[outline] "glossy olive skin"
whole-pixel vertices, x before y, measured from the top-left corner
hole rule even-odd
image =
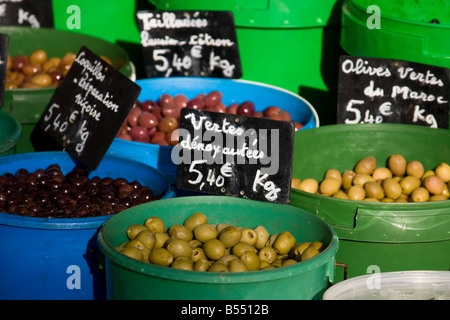
[[[32,217],[49,218],[75,218],[101,216],[115,214],[135,205],[159,199],[160,197],[153,194],[152,190],[136,181],[129,181],[123,178],[113,179],[109,177],[102,178],[97,176],[88,179],[86,171],[80,167],[76,166],[68,174],[63,174],[58,164],[53,164],[44,169],[37,169],[33,173],[23,168],[14,173],[6,173],[0,177],[0,212]]]

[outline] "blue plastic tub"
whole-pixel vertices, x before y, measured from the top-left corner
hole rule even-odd
[[[222,102],[227,106],[235,102],[243,102],[249,100],[255,104],[255,110],[262,111],[267,107],[273,105],[290,112],[292,119],[305,125],[301,130],[319,127],[319,119],[316,111],[312,105],[303,98],[291,92],[281,88],[257,82],[241,80],[187,77],[174,78],[157,78],[137,80],[136,82],[142,89],[141,93],[138,98],[139,101],[156,100],[164,93],[173,95],[184,94],[190,99],[202,93],[208,93],[215,90],[221,91],[223,95]],[[137,160],[155,167],[165,173],[173,184],[176,180],[176,166],[171,159],[171,152],[173,147],[136,142],[115,138],[107,153],[119,156]]]
[[[105,273],[99,269],[98,261],[99,253],[97,242],[97,234],[104,222],[113,216],[107,216],[84,218],[71,218],[51,219],[21,216],[4,213],[0,213],[0,256],[2,261],[0,265],[0,299],[65,299],[106,299]],[[122,177],[131,181],[135,180],[151,188],[154,193],[165,198],[173,197],[174,193],[170,189],[167,177],[159,171],[142,163],[112,156],[105,156],[96,170],[91,172],[89,177],[99,176],[117,178]],[[0,175],[10,172],[14,173],[21,168],[33,171],[39,168],[45,168],[54,163],[59,164],[64,174],[68,172],[75,166],[75,162],[67,152],[36,152],[0,157]]]

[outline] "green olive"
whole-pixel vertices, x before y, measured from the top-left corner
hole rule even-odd
[[[437,175],[433,175],[428,177],[423,180],[423,185],[426,189],[430,193],[435,195],[442,194],[445,189],[445,184],[443,180],[438,176]]]
[[[368,198],[374,198],[380,200],[383,198],[384,198],[384,191],[382,187],[378,182],[373,181],[369,181],[364,184],[364,189]]]
[[[241,235],[240,242],[244,242],[250,244],[248,245],[254,246],[257,240],[257,235],[255,231],[253,229],[249,228],[243,228],[241,231]]]
[[[244,272],[248,271],[248,269],[246,265],[238,258],[239,259],[234,259],[229,262],[228,267],[229,272]]]
[[[334,169],[328,169],[325,174],[324,179],[329,178],[333,178],[337,180],[339,183],[341,188],[342,184],[342,176],[339,170],[332,168]]]
[[[319,254],[319,250],[312,246],[309,246],[303,253],[301,256],[301,261],[304,261],[309,259]]]
[[[206,270],[209,272],[228,272],[228,270],[227,266],[223,264],[216,261]]]
[[[450,181],[450,165],[445,162],[442,163],[441,163],[435,168],[435,172],[437,176],[438,176],[446,183]]]
[[[224,264],[224,265],[228,266],[229,262],[233,260],[239,259],[240,258],[235,255],[231,254],[227,254],[223,256],[219,259],[217,261]]]
[[[217,260],[223,256],[225,255],[226,249],[224,244],[218,239],[211,239],[207,241],[203,244],[203,249],[207,257],[212,260]]]
[[[342,187],[344,190],[348,190],[353,184],[353,178],[355,177],[356,173],[352,170],[347,170],[343,172],[342,177]]]
[[[348,190],[347,194],[350,200],[354,200],[361,201],[365,198],[365,192],[364,188],[360,185],[354,185]]]
[[[203,248],[193,248],[192,251],[191,256],[191,260],[194,262],[196,262],[202,259],[207,260],[207,258],[204,252]]]
[[[371,175],[374,170],[375,170],[377,163],[376,158],[373,156],[368,156],[358,161],[354,168],[354,170],[356,174],[364,174]]]
[[[337,180],[333,178],[326,178],[320,182],[319,186],[319,190],[320,194],[327,196],[330,196],[337,192],[340,188],[341,187],[341,183]]]
[[[380,167],[378,168],[377,168],[373,171],[372,176],[376,182],[380,180],[382,181],[388,178],[392,178],[392,172],[386,167]]]
[[[155,248],[151,250],[149,257],[149,262],[160,266],[169,266],[173,261],[173,256],[171,252],[164,248]]]
[[[170,226],[168,230],[168,233],[170,237],[181,239],[188,241],[192,240],[193,238],[193,232],[183,225],[177,224],[173,224],[175,225]]]
[[[418,187],[412,191],[410,197],[413,202],[425,202],[429,201],[430,195],[429,191],[426,188],[422,187]]]
[[[145,226],[137,224],[133,224],[129,226],[126,231],[126,234],[129,240],[133,240],[141,231],[147,230],[147,228]]]
[[[146,228],[147,229],[140,232],[139,232],[135,238],[143,243],[145,247],[149,248],[147,249],[152,249],[154,246],[156,242],[156,238],[154,233]]]
[[[143,253],[142,252],[139,248],[131,246],[130,247],[126,247],[121,250],[120,252],[125,255],[131,258],[138,260],[142,260],[143,257]]]
[[[207,271],[210,266],[211,266],[211,262],[206,259],[201,259],[197,261],[194,264],[193,270],[196,271]]]
[[[216,238],[218,234],[216,227],[216,225],[208,224],[201,224],[196,226],[193,230],[193,235],[194,233],[195,238],[202,242],[206,242],[208,240]]]
[[[253,251],[244,251],[240,256],[240,260],[242,261],[249,271],[253,271],[261,269],[260,268],[260,261],[258,255]]]
[[[418,178],[419,179],[423,176],[424,172],[424,168],[423,164],[420,161],[414,160],[407,162],[406,167],[406,175],[414,176]]]
[[[238,242],[232,249],[232,254],[236,255],[236,256],[240,257],[241,254],[246,251],[251,251],[256,252],[256,248],[255,247],[248,244],[249,243],[242,242]]]
[[[240,241],[241,237],[241,231],[239,231],[237,227],[233,226],[226,226],[225,228],[220,231],[218,238],[225,246],[226,248],[230,248],[237,244]]]
[[[185,220],[183,225],[188,229],[192,231],[193,231],[195,227],[202,224],[206,224],[208,220],[206,216],[203,213],[199,212],[195,212]]]
[[[413,190],[417,188],[421,185],[421,183],[420,179],[414,176],[406,176],[400,180],[400,184],[402,188],[402,193],[406,195],[410,195]]]
[[[166,233],[156,232],[158,233],[154,233],[155,237],[155,243],[154,248],[159,248],[163,247],[169,238],[170,238],[168,234]]]
[[[296,242],[296,240],[294,236],[288,231],[284,231],[278,235],[273,245],[274,248],[278,254],[287,254],[294,246]]]
[[[314,194],[318,192],[319,185],[318,181],[312,178],[308,178],[301,181],[299,188],[299,190],[310,193]]]
[[[404,157],[402,155],[398,154],[392,154],[388,159],[388,167],[392,172],[394,176],[398,176],[401,177],[405,175],[406,169],[406,161]]]
[[[293,259],[285,259],[284,261],[283,259],[282,266],[284,267],[292,265],[297,263],[297,261]]]
[[[165,246],[168,251],[172,253],[174,259],[181,256],[185,257],[190,258],[193,250],[187,241],[182,239],[176,238],[171,238],[166,242]]]
[[[126,247],[135,247],[140,249],[145,248],[145,245],[140,241],[136,239],[132,239],[134,240],[130,240],[125,246]]]
[[[270,236],[270,235],[266,228],[265,227],[260,225],[255,228],[254,229],[255,232],[257,236],[257,241],[256,239],[255,245],[256,249],[260,249],[264,247],[268,240]]]
[[[144,226],[146,227],[154,233],[164,233],[166,232],[166,228],[164,223],[161,218],[157,217],[151,217],[145,220]]]
[[[186,270],[190,271],[193,270],[194,264],[194,263],[191,259],[181,256],[176,258],[175,259],[171,264],[170,267],[175,269]]]
[[[258,253],[258,256],[261,261],[266,261],[269,263],[270,263],[277,259],[277,253],[273,247],[264,247],[260,249]]]
[[[385,178],[387,179],[383,180],[382,185],[384,192],[387,197],[395,200],[396,199],[402,194],[402,188],[399,182],[392,178]]]

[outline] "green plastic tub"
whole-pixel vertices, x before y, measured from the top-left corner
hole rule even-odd
[[[99,247],[105,258],[105,263],[108,299],[195,300],[199,299],[206,300],[271,299],[321,299],[324,292],[333,279],[335,264],[334,258],[338,247],[338,241],[335,231],[326,223],[317,217],[303,210],[287,205],[274,204],[224,196],[197,196],[162,200],[151,205],[144,204],[122,212],[107,221],[99,232],[98,241]],[[200,272],[173,269],[168,267],[161,267],[129,258],[118,252],[113,248],[128,240],[126,234],[127,227],[132,224],[143,224],[148,217],[157,216],[161,218],[167,227],[176,224],[182,224],[186,218],[198,210],[208,216],[208,223],[217,224],[221,222],[253,228],[259,225],[265,226],[270,234],[288,230],[296,237],[297,242],[312,241],[322,241],[327,248],[315,257],[288,267],[240,273]]]
[[[313,213],[334,227],[340,240],[340,247],[336,257],[336,261],[347,265],[349,278],[366,274],[376,270],[383,272],[411,270],[450,270],[450,201],[444,201],[420,203],[376,203],[361,201],[345,200],[308,193],[292,188],[290,204]],[[420,126],[397,124],[366,124],[348,125],[342,124],[311,129],[296,133],[294,147],[293,176],[301,179],[312,178],[321,181],[327,169],[335,168],[342,172],[348,169],[352,169],[358,160],[371,155],[376,157],[378,167],[383,166],[388,157],[393,154],[402,154],[406,160],[420,160],[426,169],[433,169],[443,161],[450,162],[450,131],[442,129],[434,129]],[[343,279],[342,269],[338,268],[335,280],[339,281]]]
[[[22,136],[22,127],[18,121],[14,118],[8,114],[0,110],[0,156],[10,155],[16,153],[16,147],[20,140]]]
[[[318,112],[322,125],[336,123],[336,98],[338,62],[340,53],[339,38],[342,0],[324,0],[320,1],[310,0],[223,0],[219,1],[201,0],[149,0],[159,10],[217,10],[233,12],[243,74],[242,79],[256,81],[274,85],[291,91],[304,97],[314,105]]]
[[[112,61],[114,67],[130,78],[134,77],[133,67],[130,63],[127,53],[121,47],[101,39],[76,33],[45,28],[35,29],[30,27],[0,26],[0,33],[9,35],[9,54],[14,57],[19,54],[29,54],[38,49],[44,49],[49,57],[54,56],[62,57],[68,52],[78,53],[79,49],[84,45],[86,46],[98,55],[104,55],[109,57]],[[30,135],[54,93],[57,88],[43,88],[41,89],[11,89],[5,90],[4,99],[2,110],[15,118],[22,125],[23,133],[23,137],[17,145],[17,153],[35,152],[30,140]]]
[[[342,27],[340,43],[343,49],[350,54],[356,56],[397,59],[450,68],[450,57],[449,53],[450,43],[450,13],[448,0],[435,0],[431,1],[417,0],[404,0],[400,2],[388,0],[348,0],[343,3],[342,14]],[[370,5],[376,5],[379,9],[379,28],[368,29],[368,19],[375,13],[371,10],[366,12]],[[372,19],[369,24],[372,27]]]

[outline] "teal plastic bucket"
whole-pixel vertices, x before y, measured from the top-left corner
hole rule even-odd
[[[450,13],[448,0],[423,1],[413,0],[403,0],[400,5],[397,1],[385,0],[346,0],[342,8],[342,26],[340,43],[343,49],[350,54],[356,56],[396,59],[450,68],[450,57],[449,53],[450,43]]]
[[[16,153],[16,147],[22,137],[22,127],[20,123],[14,118],[10,115],[0,110],[0,156],[10,155]]]
[[[137,99],[142,102],[148,100],[157,101],[160,96],[165,93],[170,95],[185,94],[190,100],[199,94],[206,93],[216,90],[223,92],[222,102],[227,106],[235,102],[252,101],[255,105],[255,110],[260,111],[269,106],[278,106],[291,114],[292,119],[304,125],[302,130],[319,127],[319,118],[313,106],[304,98],[284,89],[256,82],[240,80],[188,77],[175,77],[173,78],[158,78],[137,80],[136,83],[143,89]],[[152,166],[164,172],[172,183],[176,182],[177,167],[172,160],[171,155],[173,147],[131,141],[115,138],[108,150],[109,154],[137,160]]]
[[[276,204],[224,196],[198,196],[167,199],[145,204],[128,209],[113,217],[104,224],[98,236],[99,247],[105,258],[105,266],[107,282],[107,299],[195,300],[282,300],[321,299],[323,293],[333,279],[335,266],[335,255],[338,249],[338,239],[334,230],[326,223],[319,218],[305,211],[288,205]],[[181,270],[158,266],[132,259],[113,249],[127,241],[126,230],[131,224],[144,224],[145,220],[152,216],[161,217],[167,228],[175,224],[182,224],[186,218],[198,211],[202,212],[208,219],[209,224],[227,223],[244,227],[254,228],[259,225],[265,226],[270,235],[287,230],[295,237],[297,242],[322,241],[326,248],[317,255],[307,260],[290,266],[266,270],[242,272],[205,272]]]
[[[99,269],[98,260],[99,254],[96,240],[99,229],[112,215],[106,216],[83,218],[46,218],[28,217],[4,213],[0,213],[0,255],[2,259],[0,266],[0,299],[25,299],[29,300],[40,299],[58,299],[71,300],[102,299],[106,298],[105,274]],[[174,193],[170,190],[168,180],[161,172],[142,163],[111,156],[106,156],[95,170],[90,173],[89,177],[95,176],[117,178],[122,177],[130,181],[137,181],[144,185],[151,187],[154,193],[164,198],[172,197]],[[15,173],[19,168],[24,168],[31,172],[39,168],[45,168],[54,163],[59,164],[64,174],[72,170],[76,163],[67,152],[37,152],[0,157],[0,174]]]

